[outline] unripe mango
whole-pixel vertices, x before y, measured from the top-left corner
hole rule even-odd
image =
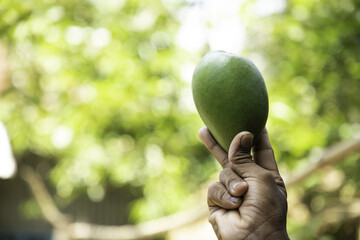
[[[198,112],[203,121],[222,148],[227,152],[234,136],[241,131],[250,131],[254,136],[254,143],[258,140],[267,120],[268,114],[268,96],[266,86],[260,72],[257,68],[249,59],[222,51],[215,51],[207,54],[200,60],[193,74],[192,83],[193,98]]]

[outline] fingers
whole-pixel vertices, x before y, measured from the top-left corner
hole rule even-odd
[[[241,178],[230,168],[226,168],[221,171],[219,178],[220,182],[225,186],[227,190],[232,196],[239,197],[244,195],[248,188],[248,184]]]
[[[208,190],[208,204],[210,208],[219,207],[225,209],[234,209],[239,208],[242,202],[242,197],[248,189],[248,184],[243,180],[230,168],[226,168],[222,170],[219,177],[220,181],[215,183],[211,184]]]
[[[253,135],[249,132],[244,131],[236,135],[230,145],[229,152],[229,161],[232,169],[240,176],[241,176],[245,181],[247,177],[256,176],[256,172],[258,169],[258,167],[252,159],[252,157],[250,153],[253,142]]]
[[[277,164],[276,163],[273,150],[272,147],[270,143],[269,137],[266,129],[264,129],[261,135],[259,140],[256,144],[253,149],[253,155],[255,163],[267,170],[274,171],[278,172]]]
[[[234,209],[238,208],[241,204],[242,200],[242,198],[233,196],[228,192],[226,188],[223,184],[219,182],[215,182],[210,185],[208,189],[208,205],[210,208],[215,207],[220,207],[226,209]]]
[[[225,168],[229,166],[228,156],[227,154],[215,140],[207,127],[204,127],[199,130],[199,136],[200,138],[203,142],[205,146],[217,160],[223,168]]]
[[[254,170],[256,165],[258,165],[267,170],[278,172],[277,164],[276,163],[273,150],[270,143],[267,131],[264,129],[261,136],[259,140],[253,148],[254,162],[250,153],[253,142],[253,135],[249,132],[244,131],[236,135],[233,140],[230,146],[228,155],[220,146],[213,137],[207,127],[200,128],[199,135],[204,144],[207,148],[218,161],[224,169],[231,166],[238,166],[233,169],[243,178],[246,173],[251,174],[251,169]]]

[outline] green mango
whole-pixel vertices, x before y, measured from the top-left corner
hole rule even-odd
[[[242,131],[250,131],[254,136],[254,144],[259,138],[261,133],[265,126],[268,115],[268,96],[266,86],[262,76],[258,69],[249,59],[233,54],[222,51],[215,51],[207,54],[200,60],[194,72],[192,80],[192,86],[193,98],[198,112],[203,121],[222,148],[227,152],[235,135]]]

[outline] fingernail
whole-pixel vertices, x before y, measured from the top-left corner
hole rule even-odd
[[[242,137],[240,142],[242,147],[246,148],[248,149],[252,147],[253,143],[253,136],[250,132],[249,134],[247,134],[243,136]]]
[[[230,188],[232,191],[236,191],[234,190],[242,183],[238,182],[236,183],[231,184]]]
[[[231,202],[236,203],[241,199],[237,197],[231,197],[230,200]]]

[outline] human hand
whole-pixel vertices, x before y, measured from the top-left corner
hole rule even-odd
[[[208,190],[208,202],[210,214],[209,219],[218,238],[222,240],[261,239],[289,239],[286,230],[286,220],[287,208],[286,191],[284,183],[279,173],[272,148],[265,128],[259,140],[252,149],[253,158],[250,153],[253,141],[253,135],[248,132],[241,132],[235,136],[230,146],[228,154],[223,150],[212,136],[208,129],[205,127],[199,130],[199,135],[204,144],[215,157],[224,169],[220,174],[220,182],[211,184]]]

